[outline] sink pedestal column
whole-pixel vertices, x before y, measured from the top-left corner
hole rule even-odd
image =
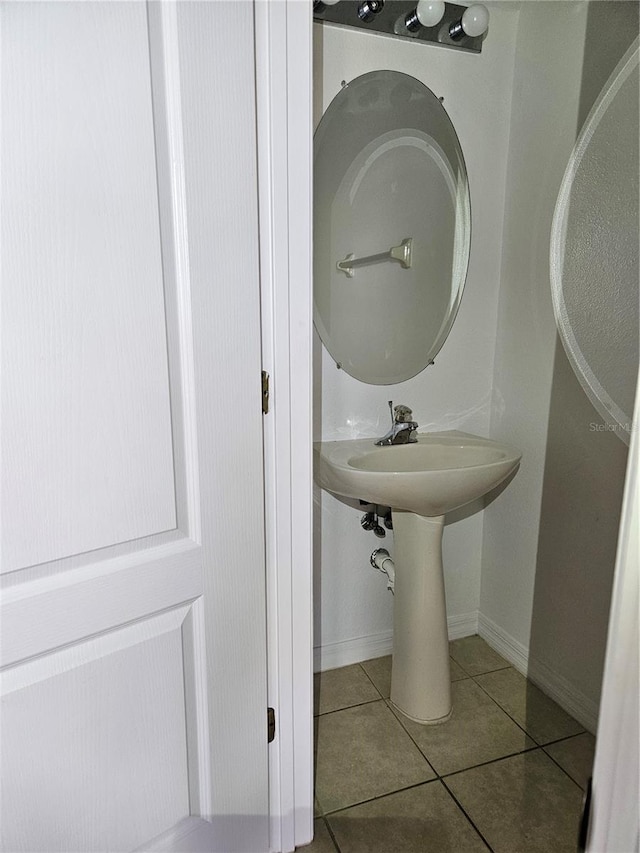
[[[394,508],[393,515],[395,558],[394,620],[391,698],[392,704],[408,717],[420,723],[431,724],[444,722],[452,715],[448,639],[442,559],[442,536],[444,516],[428,518]]]

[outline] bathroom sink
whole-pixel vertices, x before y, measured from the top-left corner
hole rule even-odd
[[[522,453],[509,446],[474,435],[456,431],[417,433],[417,443],[378,447],[372,438],[315,443],[316,478],[320,486],[343,497],[356,498],[429,517],[443,515],[484,495],[505,479],[518,465]]]
[[[393,651],[390,698],[391,704],[409,718],[421,724],[430,725],[445,723],[452,713],[448,644],[448,633],[442,555],[442,536],[445,514],[484,495],[515,471],[522,454],[510,446],[463,432],[417,433],[417,442],[391,446],[376,446],[373,438],[315,443],[315,477],[322,488],[342,496],[392,507],[395,562]]]

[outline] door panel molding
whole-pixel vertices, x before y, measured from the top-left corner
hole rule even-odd
[[[183,656],[184,660],[186,730],[190,815],[200,816],[210,814],[212,806],[212,786],[213,778],[211,762],[211,749],[209,723],[205,622],[205,609],[203,597],[198,597],[188,609],[182,625]]]
[[[3,314],[3,397],[4,515],[2,572],[8,572],[174,529],[176,522],[166,335],[146,9],[140,2],[111,7],[107,2],[93,5],[37,4],[2,8],[3,56],[3,157],[11,166],[3,171]],[[113,63],[113,44],[119,45],[120,62]]]
[[[27,566],[17,566],[4,560],[0,563],[3,587],[7,588],[96,563],[126,556],[129,552],[149,549],[186,537],[197,543],[201,542],[200,498],[195,375],[184,161],[176,4],[172,2],[148,4],[148,34],[150,65],[150,90],[153,101],[153,123],[162,270],[162,280],[166,345],[168,398],[170,405],[172,462],[175,511],[175,528],[135,538],[113,542],[103,547],[80,551]]]
[[[187,208],[177,10],[176,2],[147,3],[149,31],[151,84],[156,145],[156,160],[166,312],[169,375],[172,392],[172,420],[178,529],[196,541],[201,542],[200,498],[197,439],[196,396]]]
[[[92,566],[18,585],[6,591],[3,596],[0,659],[0,666],[12,666],[20,661],[81,640],[87,637],[137,619],[141,619],[170,606],[198,597],[202,590],[200,549],[195,542],[184,539],[155,549],[140,551]]]
[[[85,850],[128,849],[141,843],[152,832],[175,822],[190,810],[191,784],[198,790],[200,770],[207,773],[209,768],[198,766],[197,741],[188,735],[204,712],[193,690],[201,663],[193,653],[194,642],[186,642],[194,632],[193,606],[187,605],[165,611],[4,670],[2,675],[3,731],[3,770],[13,782],[3,790],[3,839],[8,850],[29,849],[80,849]],[[38,804],[31,804],[32,818],[24,825],[26,815],[22,804],[32,790],[38,794]]]
[[[6,695],[87,665],[109,655],[148,641],[155,637],[181,628],[189,608],[185,606],[165,611],[123,627],[119,627],[82,642],[63,647],[8,668],[2,672],[2,696]]]

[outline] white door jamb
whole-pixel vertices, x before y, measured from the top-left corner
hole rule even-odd
[[[276,709],[276,736],[269,753],[270,809],[270,850],[285,853],[310,841],[313,833],[312,550],[312,436],[311,383],[312,319],[311,258],[312,188],[312,88],[311,4],[289,0],[276,3],[255,1],[261,288],[262,292],[263,368],[271,375],[271,407],[264,421],[267,582],[268,703]]]

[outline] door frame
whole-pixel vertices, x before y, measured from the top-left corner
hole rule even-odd
[[[295,0],[254,0],[256,56],[257,133],[263,369],[270,374],[271,392],[270,411],[264,420],[268,689],[269,705],[276,709],[276,736],[269,751],[270,850],[285,853],[313,838],[312,475],[312,3]]]

